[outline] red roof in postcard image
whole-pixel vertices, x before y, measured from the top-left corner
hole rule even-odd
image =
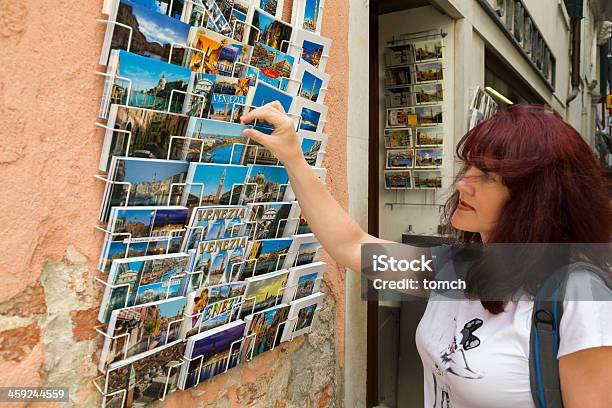
[[[280,75],[279,75],[278,71],[268,68],[263,68],[262,70],[261,68],[261,73],[270,78],[279,78]]]

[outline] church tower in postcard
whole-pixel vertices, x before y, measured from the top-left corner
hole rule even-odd
[[[215,201],[218,202],[220,201],[222,190],[223,184],[227,173],[227,169],[224,169],[224,170],[221,176],[218,187],[215,197]]]

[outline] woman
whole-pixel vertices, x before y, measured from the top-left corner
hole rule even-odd
[[[455,183],[456,190],[447,203],[444,221],[459,243],[609,243],[612,232],[612,214],[605,180],[588,146],[576,131],[557,114],[543,107],[531,106],[514,106],[479,124],[461,139],[456,154],[465,164]],[[533,301],[463,300],[450,302],[430,302],[417,330],[417,345],[425,370],[425,407],[534,407],[529,380],[529,339]],[[366,234],[349,216],[319,181],[304,159],[291,119],[287,117],[279,103],[271,103],[244,116],[243,123],[265,120],[276,128],[272,135],[265,135],[254,129],[245,130],[245,134],[274,153],[287,169],[291,184],[307,221],[325,249],[335,261],[355,271],[360,270],[361,244],[390,242]],[[612,407],[612,395],[609,384],[612,377],[612,302],[572,302],[566,304],[560,327],[561,338],[558,355],[562,394],[565,407]],[[528,294],[533,282],[524,281]],[[473,286],[487,281],[481,276]]]

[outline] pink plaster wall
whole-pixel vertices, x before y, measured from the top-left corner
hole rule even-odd
[[[102,237],[94,228],[104,185],[92,178],[96,172],[103,133],[94,127],[103,79],[94,75],[105,28],[94,21],[101,16],[102,1],[33,0],[20,2],[0,0],[0,132],[0,175],[2,182],[0,222],[1,233],[0,280],[0,386],[71,385],[78,391],[76,406],[95,405],[96,393],[89,380],[96,375],[95,365],[100,343],[93,329],[101,291],[93,283]],[[312,388],[300,391],[323,406],[341,406],[342,372],[344,361],[344,270],[324,255],[329,265],[325,278],[325,286],[333,300],[328,326],[321,326],[326,332],[312,334],[313,340],[300,339],[255,359],[243,367],[196,388],[197,392],[176,392],[169,398],[167,406],[186,406],[198,402],[205,406],[268,406],[283,407],[294,384],[307,383]],[[325,102],[330,108],[326,130],[330,136],[325,165],[329,170],[327,183],[334,196],[346,208],[348,204],[346,173],[346,134],[348,81],[348,0],[326,1],[323,34],[334,40],[327,71],[333,76]],[[306,357],[298,359],[302,350],[330,337],[333,341],[332,366],[338,377],[325,383],[317,383],[317,377],[304,382],[298,378],[304,370],[316,377],[318,368]],[[286,0],[286,17],[292,3]]]

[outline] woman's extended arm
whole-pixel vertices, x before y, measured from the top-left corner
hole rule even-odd
[[[312,169],[304,158],[298,138],[295,132],[293,120],[287,116],[279,102],[273,102],[254,110],[241,118],[243,123],[251,123],[257,120],[263,120],[273,125],[275,129],[272,135],[266,135],[254,129],[246,129],[244,134],[271,151],[286,167],[290,180],[290,185],[296,196],[304,216],[313,232],[317,237],[324,248],[337,263],[356,271],[360,270],[360,251],[362,243],[390,242],[369,235],[347,213],[332,196],[325,186],[321,183]]]

